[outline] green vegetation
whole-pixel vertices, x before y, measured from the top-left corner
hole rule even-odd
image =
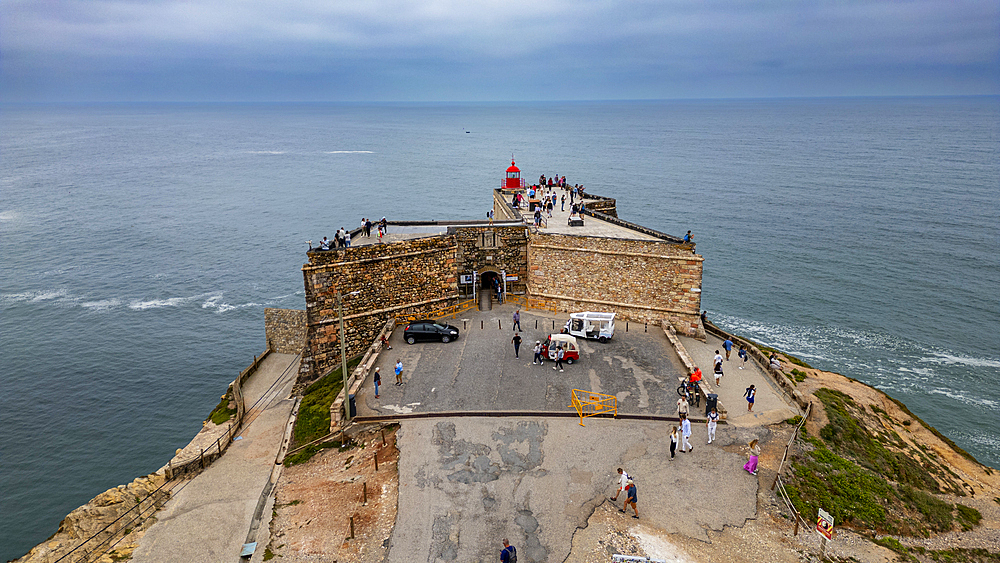
[[[992,552],[982,548],[957,548],[945,550],[929,550],[920,546],[907,547],[893,537],[883,537],[874,540],[875,543],[893,551],[901,556],[898,560],[916,563],[927,561],[950,563],[995,563],[1000,561],[1000,553]]]
[[[798,382],[802,382],[806,380],[807,374],[800,370],[793,368],[791,371],[792,376],[794,377],[794,381]]]
[[[269,545],[265,550],[264,556],[263,557],[263,561],[268,561],[274,558],[275,556]]]
[[[976,509],[962,504],[956,503],[955,508],[957,513],[957,517],[963,531],[969,531],[979,524],[982,519],[981,513]]]
[[[796,416],[785,420],[784,422],[791,425],[798,425],[801,421],[803,416],[797,415]]]
[[[956,444],[933,427],[927,424],[921,419],[914,414],[901,402],[887,395],[886,396],[892,401],[906,414],[911,418],[917,421],[945,443],[952,449],[964,457],[978,464],[978,462],[974,457]],[[904,425],[909,426],[909,421],[904,421]]]
[[[883,429],[880,424],[872,424],[873,431],[864,425],[865,410],[846,394],[836,390],[820,389],[814,394],[822,401],[829,423],[819,431],[819,437],[803,436],[802,441],[813,448],[791,460],[792,474],[785,488],[796,509],[808,519],[814,518],[818,508],[823,508],[832,514],[837,522],[855,529],[900,535],[920,535],[951,530],[957,522],[964,529],[971,529],[979,523],[981,516],[975,509],[946,502],[931,494],[941,492],[939,481],[952,493],[964,494],[961,488],[950,476],[950,469],[914,448],[907,446],[895,431]]]
[[[293,432],[293,447],[311,442],[329,434],[331,422],[330,413],[330,407],[337,396],[343,388],[343,378],[339,367],[308,387],[305,391],[296,420]],[[357,357],[348,362],[348,371],[353,370],[360,362],[361,358]]]
[[[229,408],[229,405],[232,401],[231,394],[227,392],[227,394],[223,396],[219,403],[209,415],[208,420],[211,420],[215,425],[220,425],[231,419],[237,412],[237,408]]]
[[[811,366],[799,358],[770,347],[764,346],[755,342],[751,343],[766,354],[780,354],[786,357],[790,362],[803,368],[812,369],[812,366]]]

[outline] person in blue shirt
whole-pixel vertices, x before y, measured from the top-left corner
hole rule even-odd
[[[727,338],[723,343],[723,347],[725,348],[726,354],[726,361],[729,361],[730,357],[730,355],[733,345],[733,341],[732,343],[731,339]]]
[[[516,549],[510,545],[506,537],[503,541],[504,548],[500,551],[500,559],[501,563],[516,563],[517,559],[516,553]]]
[[[690,229],[685,235],[683,239],[684,243],[692,242],[692,237]]]

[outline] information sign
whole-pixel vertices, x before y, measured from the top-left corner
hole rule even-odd
[[[832,539],[832,533],[834,525],[834,521],[833,517],[822,509],[818,509],[818,519],[816,528],[819,533],[828,540]]]

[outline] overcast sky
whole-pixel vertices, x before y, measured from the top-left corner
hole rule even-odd
[[[501,0],[1,0],[0,5],[0,100],[18,101],[469,101],[989,94],[1000,94],[1000,0],[973,1],[777,0]]]

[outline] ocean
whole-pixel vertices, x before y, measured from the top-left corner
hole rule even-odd
[[[986,464],[1000,466],[1000,157],[1000,97],[482,104],[260,104],[0,105],[0,561],[18,557],[53,533],[64,515],[102,491],[156,470],[193,437],[232,379],[264,348],[263,308],[305,308],[301,268],[308,244],[367,217],[397,219],[476,219],[484,217],[512,154],[528,180],[557,173],[597,194],[615,197],[620,217],[678,236],[690,229],[704,258],[703,308],[724,328],[883,389]]]

